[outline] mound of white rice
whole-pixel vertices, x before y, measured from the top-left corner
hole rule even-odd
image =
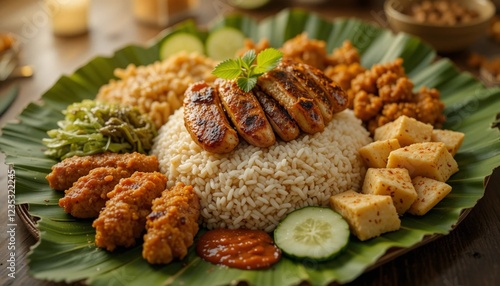
[[[259,229],[271,232],[285,215],[295,209],[310,205],[328,205],[329,196],[351,189],[359,190],[366,170],[356,150],[372,141],[368,133],[362,126],[360,121],[348,110],[336,115],[323,132],[312,135],[303,134],[297,139],[290,142],[279,141],[268,149],[251,146],[242,140],[235,150],[228,154],[215,154],[204,151],[191,138],[184,125],[182,108],[174,113],[166,124],[160,129],[151,153],[157,156],[161,170],[168,178],[168,186],[172,187],[177,181],[192,185],[201,199],[201,219],[204,226],[210,229],[221,227]]]

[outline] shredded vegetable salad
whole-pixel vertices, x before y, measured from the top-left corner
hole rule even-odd
[[[103,103],[92,100],[85,100],[70,105],[62,112],[65,116],[65,119],[58,122],[59,128],[50,130],[47,133],[50,138],[44,138],[43,142],[48,148],[45,152],[46,155],[60,160],[76,155],[81,156],[105,152],[107,151],[119,153],[134,152],[147,153],[152,146],[153,138],[157,135],[157,131],[154,125],[147,115],[143,114],[135,107]]]

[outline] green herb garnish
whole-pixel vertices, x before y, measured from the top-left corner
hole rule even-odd
[[[257,55],[254,50],[247,51],[243,56],[236,59],[228,59],[223,61],[215,67],[211,74],[224,79],[232,80],[236,79],[239,88],[246,92],[248,92],[256,85],[258,77],[267,72],[275,68],[280,63],[283,53],[277,49],[271,48],[267,48]]]

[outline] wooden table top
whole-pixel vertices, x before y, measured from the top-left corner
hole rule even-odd
[[[0,126],[15,118],[29,102],[35,101],[62,75],[71,73],[97,55],[111,55],[115,50],[130,44],[145,44],[161,32],[162,28],[143,25],[133,19],[132,14],[131,1],[116,0],[92,1],[90,17],[90,32],[84,35],[70,38],[57,37],[53,35],[41,1],[31,0],[3,0],[0,6],[0,32],[7,31],[22,36],[21,63],[32,65],[36,73],[32,78],[14,80],[0,84],[0,93],[15,85],[20,85],[20,94],[12,105],[0,119]],[[500,171],[498,167],[484,195],[466,218],[450,234],[409,252],[363,275],[350,284],[359,285],[500,285]],[[264,10],[248,11],[250,15],[260,18],[271,15],[286,7],[293,6],[304,7],[325,17],[356,17],[383,25],[380,19],[383,14],[382,1],[359,0],[354,5],[348,1],[334,1],[321,5],[306,5],[301,1],[289,1],[276,1]],[[16,256],[17,266],[15,280],[7,277],[8,242],[6,221],[1,225],[0,256],[0,285],[55,285],[52,283],[36,280],[28,275],[27,253],[36,240],[21,222],[17,219],[16,238]],[[197,21],[203,26],[224,13],[234,10],[225,0],[200,0],[203,13],[199,14]],[[492,56],[500,56],[500,47],[490,44],[483,39],[471,48]],[[0,202],[1,218],[7,218],[7,192],[2,190]],[[7,166],[0,164],[0,189],[5,190],[6,182]],[[463,54],[450,56],[460,66],[463,62]],[[5,155],[1,155],[2,162]]]

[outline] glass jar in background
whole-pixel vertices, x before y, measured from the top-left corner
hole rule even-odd
[[[198,0],[133,0],[133,13],[135,18],[139,21],[143,23],[154,25],[161,27],[165,27],[171,24],[193,16],[196,14],[198,6]]]
[[[90,0],[44,0],[44,3],[49,13],[52,29],[55,35],[62,36],[75,36],[83,34],[88,31],[88,24]]]

